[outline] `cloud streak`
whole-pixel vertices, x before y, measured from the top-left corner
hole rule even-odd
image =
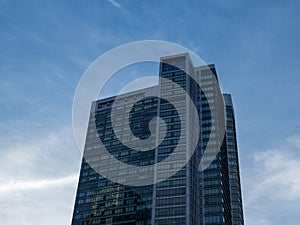
[[[71,184],[75,184],[78,179],[78,174],[73,174],[65,177],[53,178],[49,179],[49,178],[37,180],[24,181],[12,180],[5,184],[2,184],[0,188],[0,195],[5,194],[9,192],[16,192],[32,190],[42,190],[56,187],[63,186]]]
[[[70,224],[79,174],[80,155],[75,145],[71,128],[66,126],[58,127],[54,130],[46,129],[43,125],[44,133],[39,129],[30,131],[32,133],[21,132],[23,129],[14,129],[16,125],[5,123],[7,128],[1,127],[0,132],[0,192],[1,224],[10,225],[18,224],[23,225],[29,224],[34,225],[40,224],[47,225],[56,224],[61,225],[66,224]],[[15,212],[18,212],[18,217],[14,216]]]
[[[11,181],[17,180],[39,180],[45,177],[64,177],[70,174],[74,173],[74,168],[77,168],[76,164],[80,161],[79,153],[74,142],[72,130],[64,127],[55,131],[50,131],[43,134],[39,134],[35,132],[29,135],[12,132],[10,137],[15,136],[12,138],[0,138],[1,142],[0,147],[0,185],[2,186]],[[4,172],[8,170],[11,172]],[[10,132],[6,130],[7,133]],[[2,134],[6,131],[3,131]]]
[[[113,0],[106,0],[114,6],[120,8],[121,6],[119,3]]]

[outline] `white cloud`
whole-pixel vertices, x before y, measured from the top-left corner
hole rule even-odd
[[[242,177],[243,181],[244,204],[245,220],[248,225],[259,225],[296,224],[298,219],[298,212],[300,205],[299,201],[300,197],[300,136],[293,136],[282,141],[273,148],[259,152],[255,152],[252,156],[251,167],[244,173],[248,175]]]
[[[248,196],[248,200],[253,201],[263,196],[272,199],[276,198],[276,199],[288,201],[291,200],[300,200],[300,159],[299,155],[300,151],[300,137],[290,137],[284,144],[278,148],[273,149],[258,153],[254,154],[254,171],[256,171],[257,176],[257,180],[253,185],[253,189]]]
[[[23,225],[48,225],[55,224],[59,225],[70,224],[75,197],[77,183],[79,176],[80,155],[75,144],[71,128],[61,128],[54,131],[43,132],[43,127],[28,134],[24,132],[5,130],[6,136],[3,135],[5,132],[1,131],[0,139],[0,212],[1,224],[6,225],[12,225],[16,224]]]
[[[32,131],[30,135],[13,132],[6,138],[0,138],[1,141],[0,146],[0,184],[8,182],[12,179],[19,180],[32,180],[65,176],[74,172],[74,168],[78,168],[77,165],[80,159],[80,154],[76,147],[71,129],[65,128],[58,129],[57,131],[51,131],[44,133],[40,127],[36,132]]]
[[[0,188],[0,195],[6,194],[10,192],[16,193],[29,190],[36,190],[36,191],[53,188],[60,186],[63,186],[76,183],[79,177],[78,174],[75,174],[64,177],[56,178],[49,179],[49,178],[37,180],[21,181],[15,180],[13,179],[8,182],[1,185]]]
[[[49,188],[45,188],[35,189],[29,188],[16,191],[11,191],[1,194],[0,201],[0,209],[1,224],[4,225],[16,225],[14,224],[23,225],[54,225],[52,224],[61,225],[70,224],[74,204],[76,187],[76,182],[71,182],[71,178],[69,183],[60,181]]]
[[[113,0],[106,0],[109,2],[114,6],[120,8],[121,6],[119,3]]]

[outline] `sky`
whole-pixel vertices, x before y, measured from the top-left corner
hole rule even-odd
[[[206,62],[215,64],[223,92],[232,94],[235,107],[245,219],[246,225],[297,225],[300,206],[300,120],[299,116],[300,82],[300,32],[299,28],[300,14],[300,2],[296,0],[281,1],[277,0],[254,1],[216,0],[155,0],[149,1],[127,0],[107,0],[71,1],[59,0],[30,1],[0,0],[0,209],[1,225],[35,225],[70,224],[81,162],[81,154],[76,145],[72,130],[72,103],[77,84],[85,71],[92,62],[107,51],[122,44],[134,41],[155,39],[177,43],[194,51]],[[111,91],[121,87],[111,84]]]

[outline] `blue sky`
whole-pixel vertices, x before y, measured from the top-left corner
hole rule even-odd
[[[96,58],[112,48],[128,42],[149,39],[156,39],[174,42],[191,49],[207,62],[216,64],[222,89],[232,94],[236,110],[246,225],[297,224],[300,205],[300,132],[299,107],[300,71],[299,20],[300,2],[296,0],[278,1],[242,1],[165,0],[139,1],[135,0],[43,1],[16,1],[0,0],[0,6],[0,155],[0,210],[1,224],[5,225],[66,224],[70,223],[76,188],[81,156],[75,145],[71,124],[72,104],[75,89],[83,73]]]

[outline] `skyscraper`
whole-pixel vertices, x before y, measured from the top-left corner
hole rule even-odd
[[[160,58],[160,78],[159,85],[144,89],[96,101],[92,104],[86,140],[72,222],[73,225],[92,224],[151,224],[156,225],[187,224],[192,225],[217,224],[244,224],[237,148],[233,106],[230,94],[221,94],[216,71],[214,65],[194,67],[188,53]]]

